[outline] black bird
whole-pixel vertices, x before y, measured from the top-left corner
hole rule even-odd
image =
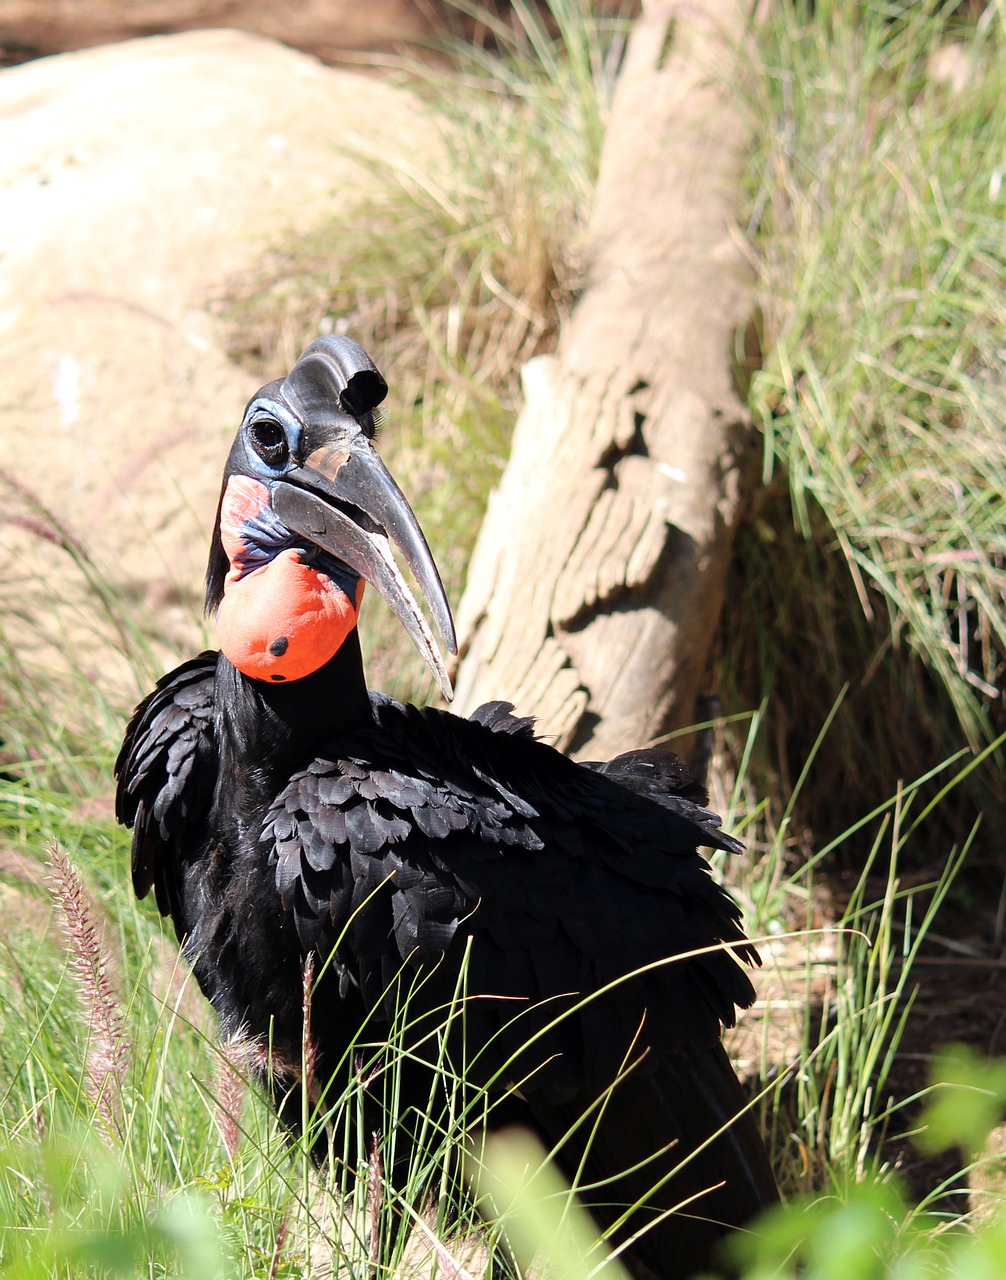
[[[133,831],[132,876],[139,897],[153,890],[226,1034],[246,1036],[258,1047],[259,1070],[288,1126],[300,1128],[304,964],[312,966],[310,1102],[324,1112],[325,1083],[361,1067],[360,1045],[382,1045],[404,1004],[408,1009],[396,1128],[375,1104],[361,1122],[382,1132],[386,1173],[393,1178],[408,1153],[408,1135],[451,1075],[436,1075],[437,1056],[500,1102],[490,1117],[521,1118],[558,1148],[556,1159],[638,1274],[683,1278],[707,1263],[716,1242],[778,1196],[766,1152],[719,1037],[755,995],[741,961],[756,962],[732,900],[714,883],[697,847],[737,850],[680,762],[665,752],[634,752],[606,764],[578,765],[536,738],[505,702],[482,706],[470,719],[399,703],[366,688],[356,626],[364,579],[388,601],[448,694],[449,682],[442,655],[390,549],[399,548],[449,649],[456,650],[450,610],[433,559],[409,505],[374,450],[374,412],[388,388],[364,350],[347,338],[325,337],[310,345],[287,377],[263,387],[251,400],[227,461],[207,572],[207,609],[215,615],[221,652],[204,652],[165,676],[135,711],[117,762],[117,815]]]

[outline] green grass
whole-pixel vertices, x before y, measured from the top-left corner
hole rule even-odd
[[[367,1146],[336,1152],[323,1183],[305,1151],[291,1150],[278,1132],[271,1110],[248,1080],[246,1061],[238,1048],[219,1045],[208,1008],[177,959],[177,946],[147,908],[134,901],[121,872],[129,857],[123,833],[94,826],[58,871],[50,871],[47,885],[23,885],[3,901],[0,976],[6,995],[3,1034],[5,1075],[0,1097],[0,1274],[16,1277],[61,1276],[297,1277],[322,1274],[338,1260],[343,1274],[367,1276],[375,1259],[392,1275],[436,1252],[470,1252],[466,1218],[417,1235],[406,1228],[394,1193],[383,1189]],[[426,1161],[409,1172],[410,1193],[432,1183],[434,1196],[460,1138],[460,1127],[431,1132]],[[357,1106],[367,1064],[358,1069],[349,1054],[344,1085],[336,1085],[318,1116],[304,1100],[310,1128]],[[44,831],[36,827],[25,835],[25,853],[41,870]],[[99,898],[75,886],[75,867],[94,885],[108,878]],[[49,896],[67,923],[63,933],[53,926]],[[394,1090],[394,1069],[387,1073],[389,1092]]]
[[[773,764],[785,774],[812,746],[803,725],[818,725],[843,686],[851,692],[832,739],[836,787],[830,799],[859,807],[967,743],[976,749],[1001,732],[1006,629],[1006,438],[1002,429],[1006,400],[1002,337],[1006,320],[1006,241],[1003,237],[1006,67],[1002,6],[990,5],[979,23],[936,3],[827,3],[782,5],[764,32],[752,103],[762,124],[762,145],[752,164],[748,230],[758,251],[766,362],[751,387],[751,404],[764,436],[765,493],[739,549],[735,590],[743,590],[743,616],[728,618],[725,667],[749,698],[770,695],[780,749]],[[965,80],[956,88],[933,74],[949,44]],[[1001,798],[1001,783],[987,770],[981,778],[985,800]],[[836,819],[818,807],[811,819],[825,831]]]
[[[962,752],[903,785],[801,861],[793,857],[791,826],[801,808],[803,791],[829,785],[828,742],[839,708],[836,704],[792,788],[774,797],[779,816],[766,843],[766,802],[751,809],[749,769],[768,721],[764,712],[752,717],[731,792],[713,798],[729,829],[750,842],[741,866],[720,853],[712,861],[743,905],[748,933],[763,940],[764,969],[757,986],[765,1009],[754,1008],[753,1027],[743,1028],[736,1045],[744,1062],[772,1084],[762,1103],[763,1131],[771,1135],[785,1192],[806,1195],[823,1189],[844,1199],[858,1182],[888,1180],[892,1173],[885,1141],[907,1131],[911,1109],[918,1099],[899,1096],[892,1078],[904,1028],[921,978],[914,965],[948,898],[961,892],[960,876],[972,852],[981,819],[931,859],[943,827],[940,811],[1004,743],[993,742],[975,759]],[[933,870],[929,880],[914,873],[921,845]],[[829,873],[836,862],[857,868],[836,886]],[[866,859],[854,853],[868,839]]]
[[[764,439],[765,488],[739,545],[719,664],[734,771],[716,802],[751,850],[734,877],[753,934],[764,938],[766,1008],[743,1054],[762,1081],[761,1113],[794,1205],[749,1242],[745,1279],[979,1278],[1006,1272],[1006,1220],[994,1216],[976,1231],[938,1203],[939,1186],[913,1204],[880,1139],[910,1127],[962,1145],[961,1167],[972,1164],[1005,1102],[1001,1068],[946,1057],[925,1097],[896,1097],[891,1073],[916,981],[919,949],[992,823],[976,826],[978,801],[1002,801],[999,743],[1006,622],[1003,167],[1006,163],[1004,9],[992,4],[980,20],[931,4],[775,5],[748,88],[762,135],[751,169],[748,231],[758,260],[765,357],[750,396]],[[418,1225],[406,1200],[379,1186],[370,1150],[345,1150],[323,1189],[304,1152],[288,1150],[236,1051],[225,1052],[161,922],[127,888],[128,841],[101,810],[111,791],[110,764],[129,703],[158,673],[170,640],[44,510],[32,510],[40,534],[75,565],[72,602],[124,679],[98,679],[73,640],[62,668],[8,640],[0,649],[0,728],[7,779],[0,784],[0,979],[5,993],[0,1060],[0,1277],[319,1277],[336,1261],[345,1276],[480,1273],[484,1260],[456,1174],[465,1117],[482,1105],[457,1077],[406,1192],[429,1188],[432,1210]],[[486,495],[505,460],[523,360],[551,345],[583,282],[583,234],[623,28],[594,21],[570,0],[554,0],[550,28],[517,3],[515,26],[491,22],[496,48],[464,51],[451,74],[411,68],[411,84],[445,116],[438,175],[373,168],[373,197],[353,226],[277,248],[264,273],[236,284],[227,305],[234,355],[272,377],[317,333],[342,322],[376,354],[393,387],[386,450],[427,531],[455,601]],[[484,1160],[522,1260],[548,1235],[556,1274],[586,1274],[563,1187],[526,1180],[527,1154],[489,1151]],[[41,868],[55,839],[81,872],[102,948],[85,964],[59,933]],[[372,627],[370,670],[375,686],[423,696],[419,664],[393,643],[391,621]],[[951,39],[961,45],[965,82],[956,89],[933,78],[932,53]],[[38,583],[4,593],[30,619],[44,601]],[[351,1072],[325,1099],[331,1113],[359,1103]],[[113,1012],[103,1023],[88,993],[88,971]],[[97,1087],[92,1066],[103,1041],[112,1070]],[[830,877],[835,865],[855,868],[839,891]]]
[[[11,880],[21,896],[0,900],[0,979],[8,996],[3,1038],[5,1073],[0,1108],[0,1274],[14,1276],[322,1276],[334,1257],[349,1275],[365,1276],[376,1262],[391,1276],[453,1257],[480,1275],[487,1250],[458,1190],[457,1167],[468,1118],[479,1116],[486,1103],[445,1058],[446,1099],[429,1108],[428,1149],[412,1166],[400,1195],[382,1185],[367,1140],[334,1153],[323,1188],[305,1153],[286,1149],[264,1100],[248,1085],[243,1057],[218,1045],[207,1009],[177,962],[175,944],[146,904],[136,904],[124,876],[126,834],[93,820],[81,828],[55,798],[43,812],[22,803],[21,787],[7,785],[0,796],[0,816],[30,865],[40,866],[52,830],[67,832],[70,861],[85,877],[84,898],[74,899],[72,871],[43,884]],[[912,964],[968,849],[951,850],[936,885],[901,885],[899,859],[931,818],[915,785],[890,798],[875,846],[875,863],[865,868],[821,948],[820,930],[792,931],[779,923],[799,903],[814,904],[813,867],[787,871],[784,840],[742,875],[751,932],[764,940],[767,995],[778,993],[772,969],[781,960],[797,963],[784,988],[792,1002],[789,1055],[762,1057],[766,1083],[760,1105],[785,1187],[808,1198],[822,1222],[873,1189],[881,1204],[899,1203],[916,1248],[927,1213],[904,1202],[880,1142],[884,1128],[901,1125],[902,1100],[889,1097],[887,1080],[914,982]],[[551,1181],[510,1184],[514,1157],[491,1147],[485,1158],[495,1203],[504,1205],[521,1257],[528,1258],[526,1235],[543,1212],[563,1252],[556,1264],[560,1276],[589,1246],[556,1232],[549,1213],[567,1219],[566,1192]],[[373,1049],[363,1045],[320,1103],[303,1098],[305,1127],[331,1122],[358,1105],[360,1082],[377,1064]],[[395,1062],[408,1028],[407,1006],[382,1055],[389,1105],[396,1094]],[[973,1145],[1000,1110],[994,1096],[967,1132]],[[70,919],[64,935],[52,926],[50,897]],[[464,1017],[464,981],[446,1018]],[[430,1209],[414,1230],[414,1205],[426,1201]],[[782,1015],[766,1013],[766,1028],[777,1034]],[[452,1222],[450,1208],[460,1200],[468,1216]],[[96,1060],[112,1064],[96,1082],[92,1068]],[[947,1223],[935,1217],[927,1230],[942,1234]],[[961,1133],[953,1114],[941,1129]],[[948,768],[945,788],[961,780]],[[960,1083],[961,1067],[944,1074]]]

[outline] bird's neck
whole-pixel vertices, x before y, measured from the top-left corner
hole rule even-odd
[[[221,775],[229,780],[227,785],[243,793],[250,808],[259,802],[269,803],[296,770],[306,767],[324,743],[337,734],[366,724],[372,716],[357,632],[354,627],[333,657],[316,671],[300,679],[277,684],[252,679],[238,671],[222,653],[217,660],[216,735],[221,753]]]

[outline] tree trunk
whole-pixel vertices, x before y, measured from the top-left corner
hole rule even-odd
[[[595,757],[610,756],[692,722],[719,614],[733,538],[758,459],[750,420],[735,390],[735,343],[753,309],[749,276],[733,222],[752,127],[738,93],[748,24],[735,0],[703,0],[682,5],[647,5],[631,36],[606,138],[591,229],[589,281],[553,355],[532,360],[524,369],[525,404],[515,429],[511,458],[486,513],[459,613],[461,654],[456,703],[462,713],[491,698],[507,698],[538,719],[539,731],[565,749]]]

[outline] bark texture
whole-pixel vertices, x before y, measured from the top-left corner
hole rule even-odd
[[[507,698],[539,720],[539,731],[580,756],[609,756],[692,722],[723,597],[731,545],[752,479],[752,427],[734,386],[734,345],[753,308],[749,275],[733,224],[751,128],[736,90],[748,26],[743,6],[733,0],[704,0],[700,3],[646,6],[632,34],[607,133],[590,235],[588,283],[554,354],[529,362],[524,371],[525,404],[516,427],[510,461],[488,507],[459,612],[461,655],[455,707],[465,713],[489,698]]]

